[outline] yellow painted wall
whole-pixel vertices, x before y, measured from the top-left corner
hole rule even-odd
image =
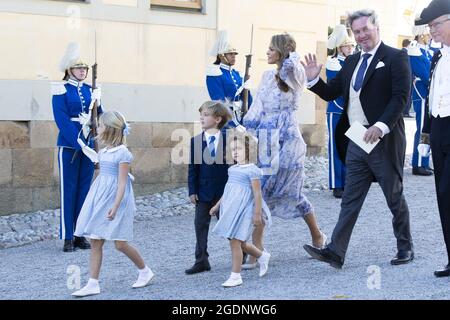
[[[334,26],[347,11],[367,7],[376,8],[381,18],[383,38],[388,44],[396,45],[398,34],[408,34],[401,13],[406,1],[364,0],[207,0],[203,13],[188,13],[150,9],[150,0],[93,0],[88,4],[57,0],[1,0],[0,5],[0,48],[2,54],[2,67],[0,71],[0,107],[2,120],[52,120],[49,80],[60,80],[62,75],[58,68],[59,61],[70,41],[80,42],[83,58],[91,65],[94,60],[94,29],[97,35],[97,55],[99,66],[99,81],[103,86],[103,100],[106,106],[110,105],[128,114],[130,120],[149,122],[191,122],[197,120],[197,106],[208,98],[205,86],[205,67],[215,59],[207,55],[218,30],[227,29],[233,42],[240,52],[236,69],[244,71],[245,56],[250,50],[250,30],[253,23],[254,35],[252,79],[255,89],[264,70],[273,67],[267,65],[265,56],[271,35],[288,31],[296,38],[300,54],[316,51],[318,41],[326,41],[328,26]],[[299,118],[302,123],[312,124],[316,122],[314,97],[310,92],[305,92]]]

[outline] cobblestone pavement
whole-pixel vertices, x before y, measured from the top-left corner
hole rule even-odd
[[[301,246],[311,241],[306,225],[300,220],[282,220],[275,218],[273,227],[266,235],[265,247],[272,255],[269,272],[265,278],[259,278],[256,270],[242,272],[244,284],[238,288],[224,289],[220,285],[228,277],[230,270],[230,253],[227,241],[211,233],[209,243],[211,271],[187,277],[183,271],[192,265],[195,240],[193,220],[193,208],[186,200],[186,189],[181,188],[158,194],[137,199],[138,213],[135,224],[135,243],[156,275],[152,285],[143,289],[130,289],[137,275],[137,271],[130,261],[116,251],[110,242],[105,247],[104,262],[100,280],[102,294],[87,299],[125,299],[174,300],[197,299],[201,300],[244,299],[256,300],[277,299],[450,299],[450,279],[435,279],[432,272],[446,263],[445,248],[437,210],[434,187],[434,178],[412,176],[410,168],[405,168],[405,195],[410,209],[412,233],[415,246],[416,259],[410,264],[403,266],[391,266],[389,262],[396,252],[391,222],[392,217],[380,188],[376,183],[372,186],[354,230],[344,268],[337,270],[309,258]],[[43,233],[28,235],[32,244],[0,250],[0,299],[72,299],[70,293],[75,290],[69,287],[80,278],[82,286],[88,278],[88,251],[79,251],[72,253],[62,253],[62,241],[50,238],[44,241],[36,241],[33,236],[47,237],[45,227],[50,228],[53,235],[58,231],[51,226],[58,221],[57,211],[46,211],[30,215],[25,218],[12,216],[1,217],[0,235],[22,229]],[[323,159],[313,159],[309,175],[310,183],[307,193],[315,208],[319,224],[325,233],[330,237],[338,217],[340,201],[333,198],[321,183],[325,178],[315,174],[312,168],[322,166]]]
[[[405,193],[411,212],[411,222],[416,254],[414,262],[405,266],[391,266],[389,262],[396,252],[391,223],[391,216],[379,186],[373,185],[354,231],[344,269],[338,271],[324,264],[311,260],[301,247],[310,241],[306,225],[300,220],[285,221],[275,218],[273,228],[266,234],[266,249],[272,253],[269,273],[263,278],[259,278],[256,270],[243,272],[244,283],[241,287],[227,290],[220,287],[230,272],[230,255],[227,241],[214,235],[210,236],[209,248],[212,270],[206,273],[189,276],[184,275],[184,270],[192,265],[195,240],[192,209],[188,214],[168,216],[135,222],[135,245],[139,248],[156,275],[153,284],[144,289],[134,290],[130,288],[137,275],[135,268],[126,258],[115,251],[112,244],[106,244],[101,280],[102,294],[89,299],[315,299],[450,299],[450,280],[433,278],[433,270],[444,265],[446,261],[443,239],[439,221],[433,186],[433,177],[413,177],[410,172],[405,172]],[[74,265],[80,268],[82,285],[87,280],[89,252],[85,251],[70,253],[61,253],[61,240],[47,240],[20,247],[0,250],[0,299],[71,299],[67,283],[73,275],[69,266]],[[338,217],[339,201],[333,198],[329,191],[317,191],[307,193],[315,207],[321,228],[330,236]]]

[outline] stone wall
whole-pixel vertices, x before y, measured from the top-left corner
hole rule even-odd
[[[22,122],[10,121],[0,121],[0,195],[0,215],[24,212],[30,212],[59,207],[59,180],[57,148],[55,147],[58,130],[53,121],[26,121]],[[128,137],[127,143],[134,156],[134,160],[132,164],[132,173],[135,177],[134,187],[136,195],[147,194],[186,184],[187,178],[187,164],[176,160],[189,155],[189,139],[194,133],[194,123],[131,123],[131,133]],[[303,125],[302,131],[309,148],[309,154],[318,154],[324,152],[323,133],[320,129],[321,125]],[[181,132],[172,138],[173,132]],[[199,133],[199,128],[195,126],[195,132]]]
[[[55,147],[58,130],[54,122],[50,121],[32,121],[26,122],[0,121],[0,189],[0,215],[22,212],[28,212],[59,207],[59,178],[57,148]],[[128,138],[128,144],[135,158],[132,165],[132,173],[136,177],[134,188],[137,195],[156,192],[183,184],[187,181],[187,164],[171,164],[171,149],[180,142],[171,141],[171,133],[176,129],[184,129],[192,135],[194,124],[154,123],[131,123],[132,133]]]

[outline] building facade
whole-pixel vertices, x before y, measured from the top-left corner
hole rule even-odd
[[[227,29],[232,42],[239,50],[237,69],[243,71],[245,63],[245,55],[250,53],[251,26],[254,26],[252,81],[256,88],[263,71],[271,67],[266,64],[266,53],[271,35],[288,31],[296,38],[299,53],[315,52],[324,63],[326,56],[326,42],[328,27],[337,24],[347,11],[367,7],[379,10],[386,42],[396,46],[398,35],[407,33],[400,26],[395,11],[385,5],[393,1],[266,0],[1,0],[0,6],[0,47],[2,54],[2,67],[0,73],[0,215],[59,207],[59,184],[56,142],[57,129],[54,123],[51,105],[50,82],[62,79],[58,65],[68,43],[74,40],[80,44],[83,59],[90,64],[98,63],[98,80],[102,88],[102,103],[106,111],[113,109],[123,112],[131,123],[132,131],[127,143],[135,156],[132,171],[136,177],[135,188],[137,194],[154,192],[185,183],[187,176],[187,149],[190,136],[200,132],[198,121],[198,106],[208,98],[205,82],[205,67],[215,60],[207,55],[218,30]],[[325,103],[306,90],[298,116],[310,154],[322,154],[326,152],[326,138]]]

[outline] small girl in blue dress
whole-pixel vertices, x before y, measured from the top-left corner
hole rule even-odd
[[[133,239],[133,228],[134,214],[136,210],[134,195],[131,182],[133,178],[129,172],[133,156],[124,144],[125,136],[128,132],[128,126],[123,115],[115,111],[111,111],[103,114],[100,119],[98,131],[98,139],[107,147],[99,151],[98,158],[100,165],[100,172],[91,187],[81,210],[76,226],[75,235],[90,238],[91,243],[90,268],[90,278],[86,286],[71,295],[81,297],[101,293],[98,281],[102,260],[104,240],[114,240],[116,249],[125,254],[137,266],[139,273],[138,279],[131,287],[138,288],[148,285],[154,275],[150,268],[146,265],[138,250],[128,243]]]
[[[255,164],[249,163],[250,139],[247,135],[239,139],[235,136],[231,144],[231,149],[233,158],[237,164],[229,168],[229,177],[225,187],[224,194],[220,201],[211,209],[210,214],[213,215],[220,210],[220,218],[212,232],[229,240],[232,254],[232,271],[228,280],[221,285],[225,287],[235,287],[243,283],[240,273],[243,256],[243,251],[257,258],[260,266],[259,276],[263,276],[267,273],[270,256],[268,252],[260,250],[252,244],[246,242],[251,235],[255,227],[263,225],[269,226],[271,223],[271,215],[268,207],[262,198],[261,187],[261,182],[262,172]]]

